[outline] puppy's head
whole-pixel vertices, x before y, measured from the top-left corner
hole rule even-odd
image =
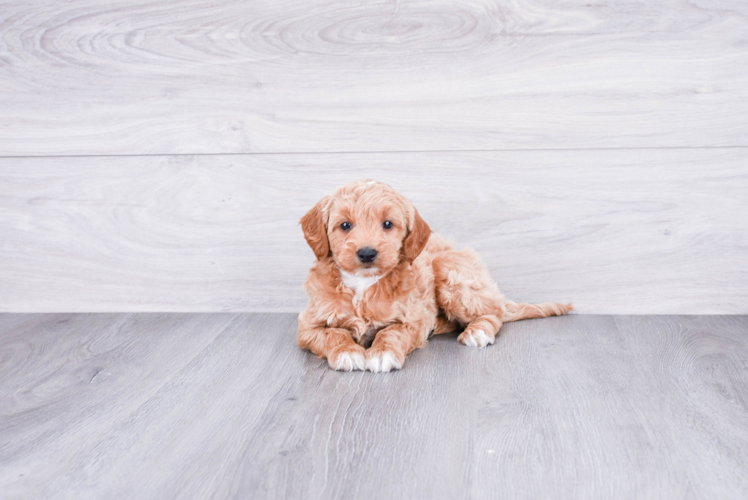
[[[337,189],[333,195],[324,198],[302,218],[301,223],[305,238],[319,259],[331,257],[341,270],[361,276],[381,276],[388,273],[403,260],[412,262],[425,247],[431,231],[410,202],[388,185],[368,180],[364,180],[351,183]]]

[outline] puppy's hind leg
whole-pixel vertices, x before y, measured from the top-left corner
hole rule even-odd
[[[477,347],[481,348],[493,344],[498,333],[503,323],[500,317],[490,314],[480,316],[469,323],[463,332],[459,335],[457,340],[466,346]]]
[[[490,314],[481,316],[470,322],[458,339],[464,345],[476,347],[483,347],[494,343],[495,337],[504,322],[516,321],[526,319],[543,318],[556,315],[565,315],[574,308],[571,304],[549,303],[535,304],[517,303],[507,300],[504,305],[505,309],[500,317],[496,315]]]
[[[458,251],[453,250],[442,252],[433,262],[437,303],[448,319],[465,326],[464,330],[458,337],[458,341],[468,346],[483,347],[494,343],[497,334],[502,325],[503,303],[504,298],[477,254],[471,248]]]

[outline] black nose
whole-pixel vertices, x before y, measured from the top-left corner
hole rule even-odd
[[[376,258],[378,251],[372,248],[366,247],[358,250],[357,254],[359,259],[363,263],[372,263]]]

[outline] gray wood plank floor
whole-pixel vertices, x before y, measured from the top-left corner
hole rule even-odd
[[[571,316],[507,324],[494,347],[478,350],[457,345],[454,335],[439,336],[409,358],[402,371],[384,375],[332,372],[325,362],[295,347],[295,316],[291,314],[61,314],[0,316],[0,495],[7,499],[156,498],[532,498],[706,498],[737,499],[748,495],[748,316]]]

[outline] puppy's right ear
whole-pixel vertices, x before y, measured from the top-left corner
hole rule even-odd
[[[312,208],[307,214],[303,216],[300,222],[306,240],[314,252],[318,260],[325,258],[330,254],[329,239],[328,241],[326,222],[323,215],[323,208],[328,203],[329,197],[325,197]]]

